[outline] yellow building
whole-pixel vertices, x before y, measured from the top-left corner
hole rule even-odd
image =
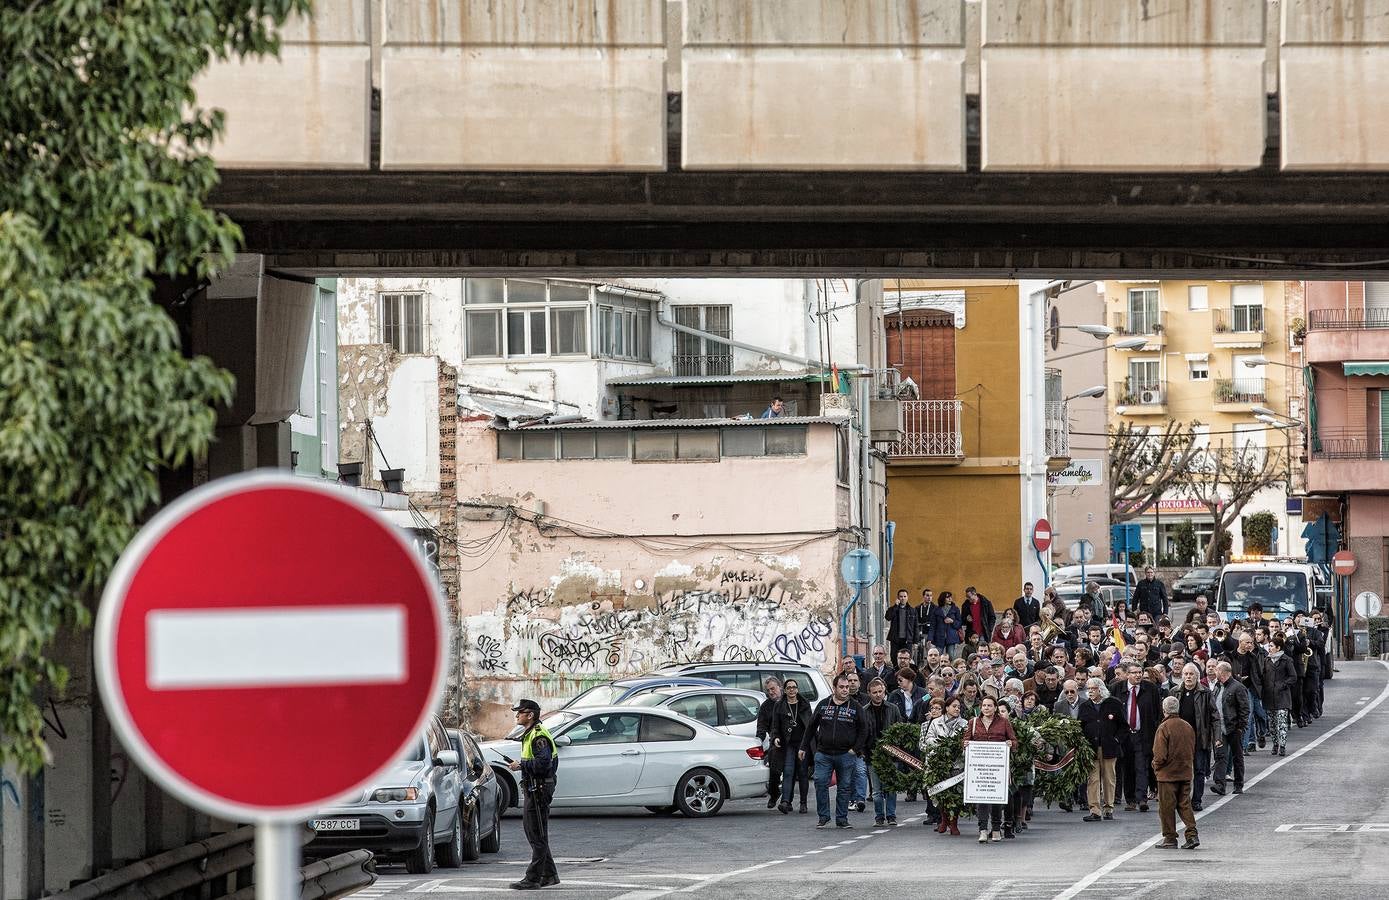
[[[1025,341],[1023,333],[1040,331],[1042,304],[1030,295],[1041,283],[982,281],[891,280],[883,283],[887,362],[918,384],[921,400],[904,402],[904,440],[888,449],[888,518],[896,523],[892,592],[905,587],[917,603],[922,588],[952,591],[961,602],[965,586],[973,584],[1000,609],[1018,596],[1023,580],[1043,581],[1030,543],[1033,523],[1045,513],[1046,456],[1041,436],[1043,398],[1040,332]]]
[[[1147,336],[1148,342],[1139,349],[1107,351],[1109,424],[1147,425],[1162,430],[1169,420],[1196,424],[1197,444],[1228,448],[1249,445],[1283,451],[1288,437],[1282,429],[1256,418],[1261,408],[1295,418],[1300,411],[1288,402],[1287,375],[1290,295],[1282,282],[1208,281],[1110,281],[1103,284],[1108,322],[1121,336]],[[1177,551],[1173,531],[1186,518],[1194,522],[1202,548],[1213,528],[1210,512],[1189,498],[1169,495],[1143,517],[1144,547],[1166,558]],[[1285,484],[1262,491],[1241,515],[1265,511],[1274,513],[1279,523],[1281,552],[1300,552],[1299,536],[1289,533]],[[1231,527],[1234,553],[1243,551],[1239,525]]]

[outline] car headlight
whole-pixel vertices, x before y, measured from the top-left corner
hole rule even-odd
[[[374,791],[371,800],[384,803],[414,801],[418,799],[418,789],[413,787],[407,788],[385,788]]]

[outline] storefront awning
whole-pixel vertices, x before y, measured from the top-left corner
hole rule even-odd
[[[1343,362],[1343,371],[1346,376],[1364,376],[1389,375],[1389,361],[1368,361],[1364,362]]]

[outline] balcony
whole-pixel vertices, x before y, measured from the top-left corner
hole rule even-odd
[[[1163,326],[1158,316],[1136,315],[1130,312],[1113,312],[1111,316],[1111,325],[1119,336],[1142,336],[1147,338],[1148,342],[1133,352],[1161,350],[1166,344]]]
[[[730,347],[730,352],[725,354],[718,354],[674,355],[672,362],[673,374],[677,376],[707,376],[728,375],[732,373],[732,364],[733,360]]]
[[[1262,405],[1267,401],[1265,379],[1257,377],[1241,377],[1239,378],[1215,378],[1213,385],[1213,399],[1214,407],[1217,411],[1236,412],[1244,412],[1254,405]]]
[[[1138,379],[1130,379],[1115,383],[1112,395],[1117,413],[1128,416],[1163,415],[1167,410],[1166,381]]]
[[[1263,306],[1239,305],[1224,309],[1212,309],[1212,345],[1217,348],[1256,348],[1262,346],[1265,341],[1264,310]]]
[[[1308,331],[1303,345],[1307,364],[1331,363],[1338,364],[1345,361],[1389,359],[1389,309],[1360,307],[1351,309],[1337,308],[1312,309],[1308,311]]]
[[[905,400],[901,402],[903,430],[902,440],[887,445],[887,453],[891,458],[954,463],[964,459],[961,423],[962,402],[958,400]]]
[[[1336,428],[1322,428],[1320,432],[1320,450],[1313,442],[1307,465],[1307,488],[1309,492],[1344,492],[1389,491],[1389,447],[1379,434],[1366,429]]]
[[[1063,469],[1070,459],[1069,440],[1069,425],[1065,401],[1046,401],[1045,408],[1044,431],[1046,452],[1049,460],[1056,460]]]

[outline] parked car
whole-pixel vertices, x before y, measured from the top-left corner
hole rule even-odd
[[[308,823],[315,836],[305,848],[305,855],[321,857],[357,849],[369,849],[382,859],[402,859],[411,874],[426,874],[438,864],[451,868],[461,865],[469,851],[464,842],[465,817],[463,813],[464,773],[460,765],[460,758],[440,722],[434,718],[406,753],[379,781],[357,796],[316,812]]]
[[[766,697],[762,692],[723,687],[673,687],[660,688],[630,697],[620,705],[668,709],[726,733],[755,739],[759,709]]]
[[[1213,602],[1218,585],[1220,571],[1219,567],[1199,567],[1186,572],[1183,576],[1172,583],[1170,593],[1173,601],[1193,601],[1197,595],[1203,594]]]
[[[1102,578],[1110,578],[1121,583],[1127,578],[1130,584],[1136,586],[1143,573],[1143,569],[1130,566],[1126,567],[1123,563],[1102,563],[1100,564],[1074,565],[1060,566],[1052,572],[1052,583],[1079,581],[1083,568],[1086,580]]]
[[[585,708],[621,704],[630,696],[659,688],[671,686],[718,686],[720,682],[708,677],[697,677],[678,675],[656,675],[619,679],[589,688],[559,708]]]
[[[1115,602],[1125,602],[1125,587],[1123,582],[1107,578],[1087,578],[1086,582],[1098,582],[1100,592],[1108,609],[1113,609]],[[1075,609],[1079,604],[1080,597],[1084,594],[1084,585],[1078,580],[1052,584],[1060,598],[1068,609]]]
[[[483,852],[499,853],[503,814],[510,801],[508,786],[498,778],[487,763],[475,736],[459,729],[445,729],[452,747],[458,753],[462,770],[462,782],[461,801],[465,815],[463,829],[463,859],[474,860]]]
[[[674,674],[712,678],[726,686],[746,690],[761,691],[764,679],[769,675],[774,675],[783,680],[788,677],[797,677],[801,697],[813,703],[831,694],[831,688],[827,678],[817,667],[798,663],[782,662],[713,661],[696,663],[673,663],[660,667],[653,674],[670,675]]]
[[[592,709],[557,711],[544,720],[558,746],[560,762],[552,808],[581,808],[642,806],[661,815],[679,811],[690,817],[712,817],[731,799],[765,795],[766,774],[760,745],[753,739],[728,734],[662,707],[609,706]],[[521,744],[514,740],[489,741],[481,746],[489,761],[519,759]]]

